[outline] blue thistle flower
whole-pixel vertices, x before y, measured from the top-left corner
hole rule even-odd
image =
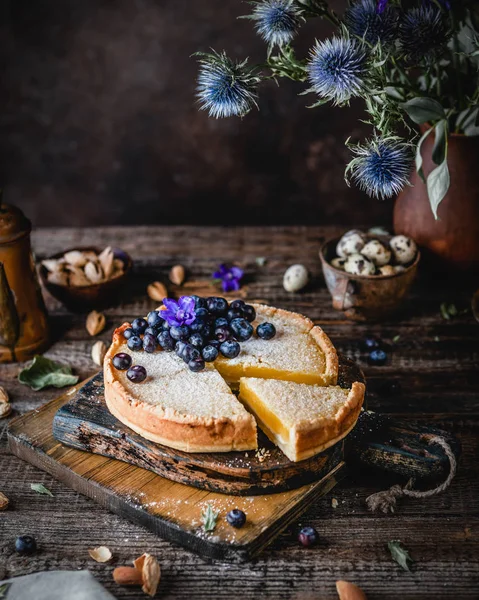
[[[358,0],[348,8],[344,17],[344,23],[351,34],[363,39],[369,44],[374,45],[378,42],[388,45],[394,43],[397,33],[398,16],[397,12],[393,7],[385,5],[380,8],[376,3],[376,0]]]
[[[378,0],[377,3],[377,11],[380,15],[384,11],[388,4],[388,0]]]
[[[260,79],[254,73],[254,69],[247,67],[247,59],[241,62],[233,62],[224,52],[220,54],[215,52],[213,54],[197,53],[200,58],[200,70],[197,82],[197,96],[201,105],[200,109],[209,111],[209,116],[214,117],[244,116],[255,106],[257,106],[256,99],[257,95],[256,89]]]
[[[435,60],[441,53],[444,49],[450,36],[450,28],[444,12],[434,6],[421,5],[421,7],[409,9],[403,16],[399,26],[399,36],[401,49],[407,61],[415,64],[424,60],[429,63]]]
[[[336,104],[342,104],[348,101],[352,96],[360,96],[366,84],[368,51],[363,44],[357,40],[336,36],[322,42],[317,41],[311,52],[311,57],[307,67],[312,91],[316,92],[321,98],[331,100]]]
[[[262,38],[272,47],[275,45],[281,46],[289,43],[295,35],[301,23],[304,19],[301,15],[301,10],[294,4],[293,0],[264,0],[261,2],[253,2],[255,6],[252,14],[246,17],[256,21],[255,28]]]
[[[347,182],[350,174],[360,188],[371,196],[380,199],[390,198],[396,195],[409,183],[408,179],[412,166],[412,153],[409,145],[398,138],[392,136],[383,139],[374,138],[364,146],[358,145],[352,148],[356,156],[348,165],[346,171]]]

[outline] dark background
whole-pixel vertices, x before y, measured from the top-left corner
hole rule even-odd
[[[350,109],[328,107],[306,109],[315,97],[298,95],[307,86],[283,80],[279,88],[271,81],[260,89],[260,112],[254,111],[243,119],[214,120],[198,110],[194,98],[197,63],[190,55],[197,50],[224,49],[234,58],[249,56],[253,62],[265,60],[265,46],[248,21],[235,18],[250,11],[248,4],[237,0],[0,0],[0,58],[3,75],[1,79],[0,169],[7,201],[21,206],[36,225],[86,225],[142,223],[259,224],[389,223],[392,211],[391,203],[372,200],[345,184],[343,175],[349,154],[343,143],[348,136],[356,138],[369,134],[369,128],[360,122],[362,106],[353,103]],[[305,56],[315,37],[323,38],[331,32],[328,22],[315,20],[306,25],[296,43],[300,56]],[[334,6],[341,14],[344,2],[335,2]]]

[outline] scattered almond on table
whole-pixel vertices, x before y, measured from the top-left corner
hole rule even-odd
[[[1,492],[0,493],[0,511],[2,511],[6,510],[9,504],[9,501],[7,497]]]
[[[180,286],[185,280],[185,270],[183,266],[181,265],[176,265],[171,268],[169,276],[170,281],[174,284]]]
[[[90,250],[86,251],[74,250],[67,252],[60,259],[47,259],[42,261],[42,265],[48,270],[47,279],[50,283],[59,285],[77,287],[85,287],[105,282],[118,277],[124,273],[124,264],[122,260],[115,258],[112,248],[108,246],[99,254]]]
[[[91,351],[91,356],[94,363],[98,366],[102,366],[105,355],[106,355],[107,349],[105,342],[99,340],[93,344]]]
[[[6,417],[10,414],[12,409],[7,391],[2,387],[0,387],[0,419]]]
[[[153,300],[161,302],[164,298],[168,297],[168,292],[166,286],[162,283],[158,281],[152,282],[147,288],[147,293],[149,297]]]
[[[134,561],[134,567],[122,566],[115,568],[113,572],[113,579],[117,584],[127,586],[142,586],[142,591],[152,597],[155,595],[160,579],[161,573],[160,566],[156,558],[149,554],[145,553]]]
[[[339,598],[339,600],[367,600],[367,598],[363,591],[356,585],[346,581],[336,581],[336,587]]]
[[[89,313],[86,320],[86,328],[88,332],[91,336],[96,336],[104,330],[106,323],[106,319],[103,313],[94,310]]]

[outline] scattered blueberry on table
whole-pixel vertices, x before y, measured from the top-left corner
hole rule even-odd
[[[377,348],[379,349],[372,350],[369,355],[368,359],[368,363],[373,366],[382,366],[386,364],[388,358],[387,354],[384,350]]]
[[[37,550],[37,546],[36,541],[34,537],[29,535],[23,535],[16,538],[15,544],[15,549],[18,554],[23,555],[31,555]]]
[[[310,526],[304,526],[300,531],[298,535],[298,540],[300,544],[306,547],[309,547],[317,544],[319,540],[319,535],[316,529]]]
[[[226,519],[229,524],[235,528],[239,528],[243,527],[246,521],[246,514],[239,509],[233,509],[227,513]]]
[[[256,318],[256,309],[239,298],[229,303],[225,298],[219,297],[202,298],[196,295],[180,297],[178,301],[166,297],[163,301],[164,307],[160,310],[151,311],[145,319],[141,317],[134,319],[129,327],[124,330],[123,335],[131,352],[142,350],[148,353],[153,353],[159,348],[165,351],[174,351],[188,366],[191,371],[198,372],[205,368],[205,363],[214,361],[220,354],[226,358],[231,359],[239,355],[241,348],[240,343],[249,340],[255,333],[252,323]],[[119,358],[120,354],[113,358],[113,366],[120,370],[128,369],[127,376],[132,382],[142,382],[146,377],[146,370],[138,365],[131,367],[131,356],[129,365]],[[276,334],[276,327],[271,323],[264,322],[256,326],[256,337],[265,340],[271,340]]]

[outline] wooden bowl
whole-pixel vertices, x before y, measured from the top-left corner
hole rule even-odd
[[[414,261],[402,271],[391,275],[377,275],[367,276],[353,275],[332,266],[330,261],[336,256],[336,246],[340,238],[336,238],[328,241],[322,246],[319,252],[326,284],[331,295],[333,308],[342,312],[347,318],[357,321],[369,321],[380,320],[395,312],[400,308],[404,298],[408,292],[416,275],[420,255],[419,250]],[[380,239],[380,235],[373,238]]]
[[[44,265],[39,264],[39,273],[43,284],[50,294],[61,302],[69,309],[74,312],[89,312],[90,310],[102,308],[118,302],[118,298],[129,276],[132,266],[132,261],[130,256],[122,250],[117,248],[112,248],[115,257],[123,262],[124,266],[123,274],[113,279],[83,287],[65,286],[49,282],[47,278],[48,271]],[[59,259],[66,253],[74,250],[81,251],[93,251],[98,254],[103,250],[90,246],[81,246],[67,249],[46,258],[51,259]]]

